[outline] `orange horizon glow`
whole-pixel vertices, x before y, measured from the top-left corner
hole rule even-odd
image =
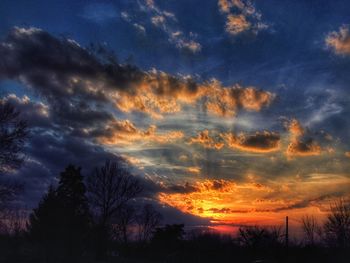
[[[270,226],[283,224],[284,217],[288,215],[291,219],[291,226],[300,226],[301,222],[301,217],[305,215],[314,215],[320,222],[324,220],[328,212],[332,200],[337,199],[330,194],[336,189],[341,189],[345,191],[350,185],[350,179],[345,176],[322,174],[314,174],[307,181],[301,182],[298,177],[284,179],[279,182],[266,182],[266,184],[258,183],[253,176],[248,176],[247,182],[241,183],[228,180],[208,180],[198,181],[193,184],[194,191],[186,193],[159,193],[158,198],[161,203],[174,207],[186,213],[208,219],[215,225],[257,225]],[[317,198],[324,193],[324,198]]]

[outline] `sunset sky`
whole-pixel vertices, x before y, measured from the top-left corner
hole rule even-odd
[[[26,147],[27,158],[23,167],[6,175],[23,182],[25,189],[19,204],[32,209],[49,185],[56,182],[58,173],[69,163],[82,166],[84,175],[90,173],[92,168],[117,155],[122,156],[131,166],[134,174],[140,178],[144,186],[143,195],[134,202],[154,204],[163,214],[166,222],[181,222],[193,226],[238,226],[244,224],[281,224],[287,214],[292,224],[297,225],[304,214],[315,214],[321,221],[333,199],[350,197],[350,3],[346,0],[331,1],[319,0],[250,0],[143,0],[85,1],[1,0],[0,5],[0,78],[1,100],[10,102],[20,109],[31,130],[31,136]]]

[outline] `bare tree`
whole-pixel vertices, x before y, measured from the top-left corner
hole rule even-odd
[[[150,239],[153,232],[160,223],[162,218],[161,214],[154,209],[152,205],[148,204],[143,207],[143,208],[141,212],[137,217],[138,233],[138,240],[141,242],[145,242],[149,240]]]
[[[114,221],[116,221],[112,223],[113,227],[113,232],[114,238],[124,243],[124,244],[128,243],[129,238],[131,230],[130,229],[135,222],[135,210],[132,206],[126,205],[121,208]]]
[[[331,210],[324,225],[325,238],[327,243],[332,246],[345,247],[350,246],[350,202],[343,199],[338,199],[340,200],[336,201],[331,205],[330,210]]]
[[[24,144],[29,135],[29,133],[26,122],[20,119],[20,112],[16,110],[13,106],[4,100],[0,100],[0,175],[6,172],[20,167],[24,159],[23,150]],[[0,212],[5,209],[9,202],[13,200],[22,188],[21,184],[4,181],[3,178],[0,178]]]
[[[0,211],[6,208],[7,208],[8,203],[14,200],[16,196],[23,188],[23,186],[22,185],[18,183],[14,183],[1,180],[0,181]]]
[[[18,168],[22,163],[24,158],[22,152],[24,145],[25,141],[29,135],[26,122],[19,118],[20,112],[15,109],[12,105],[6,102],[0,100],[0,173],[10,170]]]
[[[273,227],[269,229],[269,228],[257,226],[244,226],[246,227],[241,227],[240,226],[238,235],[239,235],[238,239],[242,245],[249,247],[265,247],[278,246],[282,246],[283,242],[283,237],[284,235],[282,234],[281,227]]]
[[[4,232],[9,235],[16,236],[18,236],[24,232],[26,228],[28,215],[27,212],[17,207],[13,208],[2,211],[0,221],[0,227],[1,231],[0,232]]]
[[[95,170],[87,179],[87,189],[89,198],[93,207],[96,211],[101,225],[105,226],[111,223],[111,219],[118,214],[118,213],[127,202],[137,196],[142,190],[138,180],[130,173],[123,162],[118,160],[113,162],[107,160],[103,167],[97,168]]]
[[[307,244],[312,246],[316,243],[318,235],[320,232],[320,227],[315,217],[316,216],[312,216],[306,215],[302,217],[302,228],[306,242],[307,242]]]

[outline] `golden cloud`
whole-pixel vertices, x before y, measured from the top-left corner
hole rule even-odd
[[[322,149],[320,145],[311,138],[306,139],[302,137],[305,135],[305,130],[297,119],[292,119],[288,125],[288,129],[291,135],[290,138],[290,142],[287,147],[286,154],[289,157],[295,157],[300,156],[298,157],[307,156],[316,156],[321,154],[322,153]]]
[[[197,137],[190,138],[189,143],[192,144],[201,144],[204,148],[215,149],[219,150],[220,149],[224,146],[224,144],[220,142],[215,141],[215,139],[210,136],[208,130],[203,130],[205,131],[201,131],[197,136]]]
[[[237,149],[243,151],[259,153],[264,153],[273,152],[279,150],[280,146],[280,136],[278,133],[272,132],[267,131],[257,132],[253,134],[248,134],[242,133],[238,135],[229,132],[225,133],[220,133],[216,136],[211,136],[208,130],[201,131],[196,137],[190,138],[189,142],[190,144],[195,143],[201,144],[204,148],[215,149],[219,150],[225,145],[230,148]]]
[[[251,26],[251,24],[243,14],[236,15],[230,14],[227,17],[226,26],[225,28],[226,30],[229,34],[236,35],[242,32],[249,30]]]
[[[200,174],[201,170],[201,168],[196,166],[192,166],[194,167],[188,167],[187,170],[189,173],[196,174]]]
[[[275,95],[269,92],[259,90],[253,87],[249,87],[243,88],[238,84],[231,87],[222,87],[219,81],[214,80],[206,87],[206,91],[202,93],[207,97],[206,107],[209,112],[222,117],[235,116],[238,109],[242,108],[247,110],[256,111],[260,111],[264,107],[269,106],[275,97]]]
[[[180,160],[184,162],[188,160],[189,158],[187,155],[183,154],[182,153],[179,157],[179,161]]]
[[[183,192],[170,194],[168,193],[160,193],[158,196],[160,202],[177,208],[184,212],[190,213],[202,217],[209,217],[218,220],[225,220],[233,217],[238,214],[247,213],[254,210],[253,205],[245,206],[239,205],[244,199],[241,197],[248,195],[252,196],[255,193],[265,194],[273,191],[268,187],[255,182],[250,182],[238,184],[236,182],[228,180],[212,180],[208,179],[201,182],[196,181],[192,187],[191,186],[192,191],[184,193]]]
[[[280,146],[280,136],[278,133],[266,131],[261,132],[257,132],[254,134],[246,134],[242,133],[237,136],[232,133],[222,133],[221,136],[225,140],[228,147],[250,152],[263,153],[273,152],[279,150]]]
[[[296,218],[300,217],[306,213],[314,213],[321,217],[326,215],[324,208],[327,208],[331,199],[336,198],[346,193],[350,183],[350,179],[345,176],[333,174],[311,174],[303,178],[290,177],[263,183],[249,179],[245,182],[235,182],[231,180],[216,180],[208,179],[185,186],[192,191],[170,192],[161,192],[158,196],[159,202],[175,207],[180,210],[197,216],[211,218],[212,222],[225,223],[231,223],[235,222],[246,223],[267,223],[272,224],[276,223],[276,213],[283,211],[287,211],[290,216]],[[299,186],[301,181],[303,187]],[[327,185],[326,189],[323,187]]]
[[[261,14],[254,6],[251,1],[239,0],[219,0],[218,3],[219,11],[225,15],[226,21],[225,28],[226,32],[233,36],[239,35],[244,32],[251,32],[255,34],[264,29],[268,28],[268,24],[261,22]]]
[[[304,135],[305,131],[304,129],[301,125],[299,121],[295,119],[292,119],[289,124],[288,129],[291,134],[294,137],[292,138],[297,138],[303,135]]]
[[[172,131],[164,133],[157,133],[157,127],[154,125],[149,126],[149,128],[145,130],[141,130],[135,127],[133,123],[128,120],[121,121],[117,120],[109,123],[105,129],[104,134],[99,136],[98,139],[102,144],[130,144],[136,142],[145,142],[168,143],[180,139],[184,137],[184,133],[181,131]]]
[[[317,143],[310,139],[311,140],[303,141],[305,142],[296,140],[291,142],[290,143],[287,148],[286,153],[287,156],[293,156],[291,157],[298,156],[316,156],[321,154],[322,153],[322,149],[321,148]]]
[[[350,55],[350,39],[349,30],[348,26],[343,25],[339,28],[339,32],[334,31],[329,33],[326,38],[325,40],[327,47],[331,48],[336,54],[341,55]]]
[[[159,72],[154,70],[148,74],[132,89],[119,91],[115,97],[115,104],[118,109],[124,112],[138,111],[148,114],[154,118],[162,118],[163,114],[175,113],[181,111],[182,105],[194,105],[199,102],[206,101],[206,107],[207,111],[213,114],[221,116],[235,116],[238,109],[242,109],[254,111],[259,111],[264,107],[269,106],[275,97],[275,95],[269,92],[260,90],[254,87],[248,87],[244,88],[237,84],[231,87],[223,87],[219,81],[215,80],[198,84],[189,77],[176,78],[163,72]]]
[[[224,13],[228,13],[230,10],[230,9],[232,6],[231,2],[228,0],[219,0],[218,2],[219,10]]]

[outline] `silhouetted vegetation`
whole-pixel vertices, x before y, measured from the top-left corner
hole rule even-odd
[[[141,186],[134,176],[131,175],[123,162],[119,161],[111,162],[107,160],[104,166],[96,169],[91,175],[87,177],[87,186],[89,199],[94,216],[94,246],[97,250],[96,259],[103,259],[106,257],[113,235],[117,233],[117,238],[121,237],[125,244],[127,241],[127,226],[133,221],[133,209],[128,206],[128,202],[135,197],[141,192]]]
[[[131,202],[141,191],[140,183],[119,160],[106,162],[104,166],[97,169],[85,181],[80,168],[70,165],[60,174],[57,186],[50,186],[38,205],[29,216],[29,220],[25,223],[26,216],[13,213],[1,228],[0,243],[0,262],[143,262],[347,262],[350,244],[349,240],[350,224],[349,203],[344,200],[340,200],[331,205],[327,219],[322,226],[314,217],[306,216],[302,219],[304,235],[304,239],[297,242],[291,242],[288,249],[285,245],[285,234],[281,227],[242,226],[235,235],[224,235],[211,231],[207,228],[185,231],[184,224],[161,225],[161,214],[148,204],[141,207],[135,206],[135,202]]]
[[[48,192],[43,198],[39,205],[30,216],[28,231],[29,236],[33,242],[37,244],[38,248],[38,254],[42,254],[47,262],[59,262],[68,261],[74,262],[83,255],[84,250],[86,250],[86,241],[88,237],[90,225],[90,217],[87,200],[85,194],[85,187],[79,168],[69,165],[60,175],[58,187],[55,189],[51,186]]]
[[[7,102],[0,101],[0,211],[6,209],[8,203],[13,200],[23,187],[19,183],[3,180],[2,175],[6,172],[13,171],[21,166],[24,160],[23,147],[29,135],[29,131],[26,122],[20,118],[20,112],[12,105]]]
[[[14,106],[6,102],[0,102],[0,167],[0,174],[6,171],[18,168],[22,164],[24,157],[22,150],[24,146],[25,141],[28,136],[28,130],[26,122],[20,118],[20,112],[15,109]]]

